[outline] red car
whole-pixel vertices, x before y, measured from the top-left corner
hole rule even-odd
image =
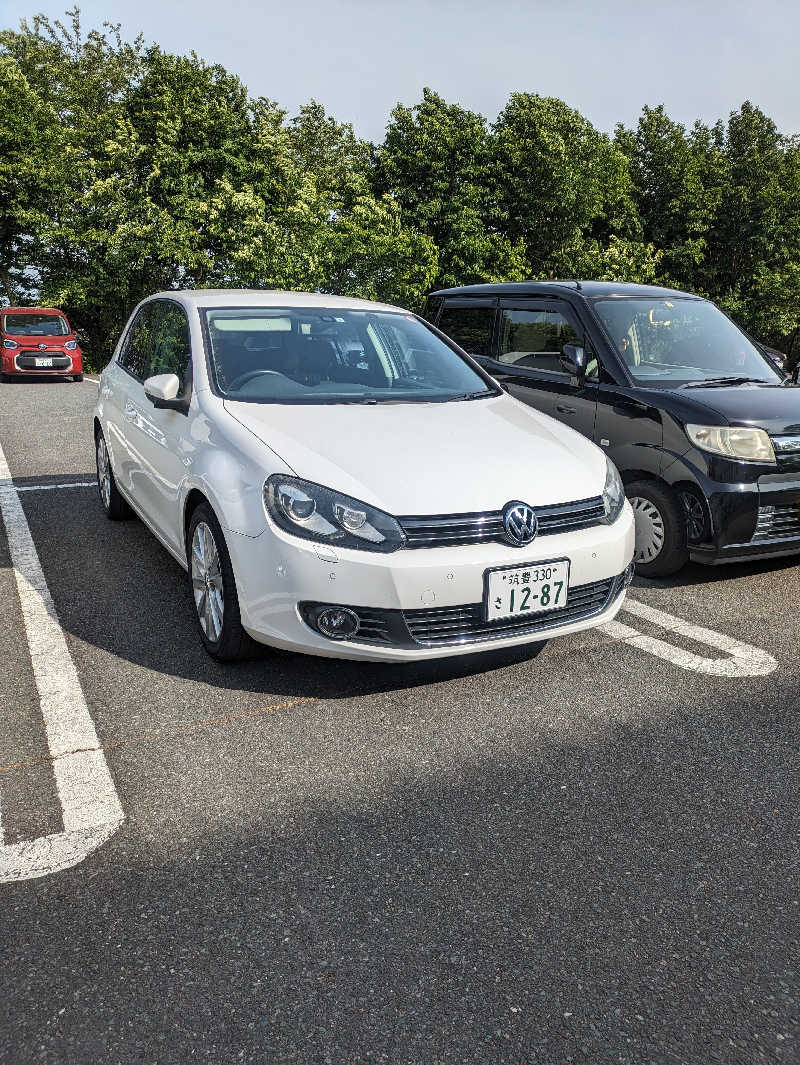
[[[58,376],[71,376],[73,381],[81,381],[83,377],[82,352],[76,336],[63,312],[55,309],[24,307],[0,307],[0,339],[1,347],[0,379],[6,380],[13,376],[27,375]]]

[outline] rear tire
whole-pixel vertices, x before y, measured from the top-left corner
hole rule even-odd
[[[102,430],[97,430],[96,437],[96,458],[98,489],[102,505],[107,517],[112,521],[124,520],[133,516],[133,511],[118,490],[111,465],[110,457]]]
[[[632,482],[626,486],[626,494],[632,506],[636,523],[636,543],[634,557],[637,574],[646,577],[662,577],[677,573],[686,563],[689,556],[687,544],[686,515],[678,497],[665,485],[656,481],[645,480]]]
[[[211,507],[206,503],[200,503],[192,513],[187,534],[187,559],[196,619],[202,642],[208,653],[221,662],[237,661],[252,655],[257,646],[242,626],[237,589],[229,553],[221,527]]]

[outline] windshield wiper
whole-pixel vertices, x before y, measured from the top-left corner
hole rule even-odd
[[[466,401],[484,398],[486,397],[495,395],[495,393],[487,389],[483,389],[475,391],[459,394],[448,397],[447,396],[445,401]]]
[[[680,386],[682,388],[705,387],[710,387],[731,385],[734,386],[748,383],[767,384],[772,383],[766,380],[742,376],[731,376],[727,377],[719,377],[687,382]]]

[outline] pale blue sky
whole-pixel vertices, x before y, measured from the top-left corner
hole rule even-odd
[[[389,112],[397,101],[414,104],[426,85],[493,120],[511,91],[531,91],[562,98],[609,132],[617,122],[634,123],[642,105],[664,103],[672,117],[689,124],[698,117],[712,123],[749,98],[772,116],[785,133],[800,132],[800,5],[784,0],[651,3],[646,0],[551,0],[544,2],[453,0],[389,2],[385,0],[283,0],[170,3],[163,0],[84,0],[81,6],[86,27],[106,19],[121,22],[126,36],[144,35],[172,52],[194,51],[240,75],[253,95],[268,95],[292,112],[313,96],[340,120],[351,121],[361,135],[381,140]],[[11,27],[38,10],[57,17],[69,6],[68,0],[0,0],[0,24]]]

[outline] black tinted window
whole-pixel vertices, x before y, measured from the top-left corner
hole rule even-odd
[[[501,312],[501,329],[499,362],[554,372],[563,372],[560,361],[563,346],[568,343],[582,343],[566,315],[559,310],[550,308],[528,309],[504,308]]]
[[[459,346],[470,354],[491,355],[491,346],[494,318],[494,306],[464,307],[445,305],[437,326],[456,342]]]
[[[144,380],[148,375],[153,342],[154,320],[157,308],[155,303],[149,303],[140,309],[126,336],[118,360],[119,364],[139,380]]]
[[[147,377],[162,374],[176,374],[179,378],[183,389],[190,353],[189,325],[185,313],[181,307],[169,301],[158,301],[153,334],[153,345]]]

